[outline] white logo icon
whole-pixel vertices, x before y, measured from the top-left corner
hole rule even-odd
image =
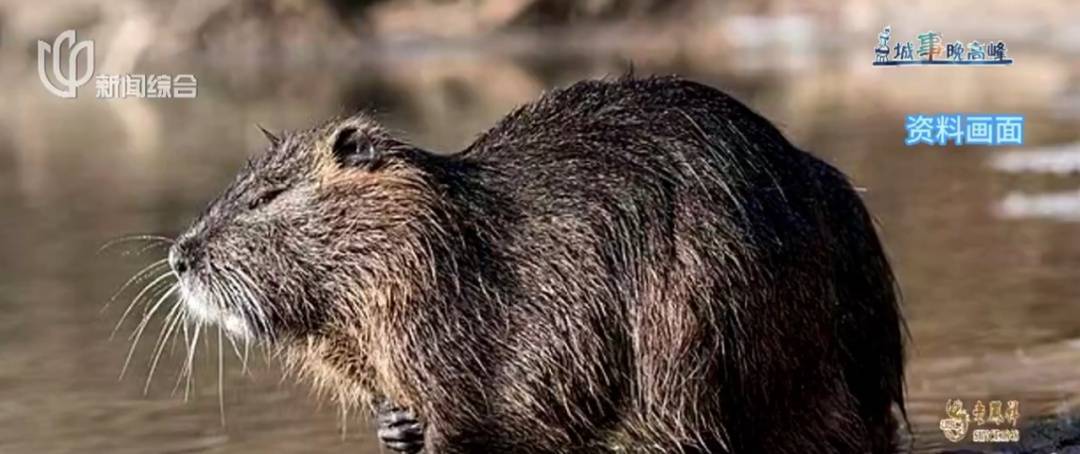
[[[87,83],[94,74],[94,44],[92,40],[76,42],[76,30],[67,30],[58,35],[53,44],[38,40],[38,68],[39,76],[45,88],[55,95],[64,98],[76,98],[78,87]],[[77,64],[80,54],[87,53],[86,61],[87,65],[84,73],[79,73]],[[52,66],[51,71],[53,78],[62,88],[57,88],[49,78],[47,69],[48,57],[51,53]],[[68,49],[68,57],[67,72],[62,71],[62,56],[64,48]]]

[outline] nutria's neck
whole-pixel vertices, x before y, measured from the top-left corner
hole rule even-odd
[[[478,162],[456,155],[436,157],[426,169],[432,189],[439,193],[440,206],[436,208],[444,224],[432,230],[450,236],[449,247],[440,252],[460,261],[483,260],[490,262],[500,239],[504,237],[506,227],[521,211],[507,194],[502,169],[483,162]]]
[[[409,396],[417,396],[416,386],[431,378],[419,368],[424,364],[408,360],[409,352],[441,350],[445,352],[465,345],[443,343],[437,346],[422,345],[454,336],[443,331],[472,325],[478,320],[494,320],[504,316],[500,308],[484,303],[502,289],[510,287],[501,250],[508,216],[518,211],[506,202],[498,187],[497,170],[453,157],[431,155],[413,163],[421,172],[424,185],[433,197],[425,201],[424,215],[414,220],[405,233],[394,240],[412,245],[401,249],[403,257],[384,267],[382,277],[374,282],[362,282],[357,303],[361,305],[351,313],[339,316],[329,331],[318,336],[300,351],[320,379],[348,392],[338,399],[368,402],[381,396],[409,405]],[[424,326],[424,335],[415,331]]]

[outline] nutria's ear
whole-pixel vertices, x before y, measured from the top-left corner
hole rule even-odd
[[[376,151],[373,143],[369,137],[354,127],[346,127],[339,130],[333,142],[332,152],[335,159],[342,167],[354,167],[370,161],[374,159],[376,155]]]
[[[266,129],[262,126],[257,124],[258,129],[260,130],[274,148],[280,144],[280,138],[275,135],[271,132]]]

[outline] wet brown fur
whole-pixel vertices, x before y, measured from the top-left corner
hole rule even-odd
[[[896,423],[889,408],[903,403],[903,335],[892,274],[864,207],[841,172],[790,145],[768,122],[718,90],[675,78],[588,81],[554,92],[514,112],[461,153],[445,156],[430,154],[395,139],[364,116],[337,119],[314,129],[287,134],[249,164],[234,184],[181,239],[191,253],[217,265],[189,279],[207,279],[239,268],[251,276],[253,291],[266,316],[239,305],[257,334],[280,350],[288,364],[344,406],[367,406],[384,397],[411,408],[424,421],[429,452],[605,452],[617,450],[658,452],[821,453],[888,452]],[[369,158],[345,161],[337,147],[343,134],[358,135]],[[250,202],[277,186],[288,188],[265,206]]]

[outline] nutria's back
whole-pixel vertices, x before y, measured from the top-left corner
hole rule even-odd
[[[701,452],[883,452],[890,449],[895,425],[889,407],[902,402],[902,334],[892,274],[863,205],[841,173],[789,144],[768,122],[717,90],[674,77],[581,82],[515,111],[461,153],[442,157],[403,144],[363,117],[336,120],[311,130],[288,134],[249,167],[181,241],[178,263],[205,261],[204,272],[186,271],[189,304],[202,306],[208,320],[222,322],[229,313],[242,319],[235,333],[270,340],[347,405],[387,398],[413,409],[426,424],[425,439],[430,452],[560,452],[616,449]],[[251,298],[246,304],[212,296],[215,275],[244,275]],[[253,229],[270,241],[252,239]]]

